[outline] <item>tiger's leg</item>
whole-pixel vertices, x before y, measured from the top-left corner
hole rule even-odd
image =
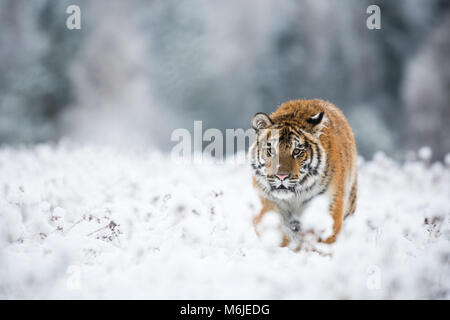
[[[259,238],[260,234],[258,230],[258,226],[262,220],[262,219],[266,213],[270,211],[274,211],[278,212],[278,208],[277,207],[273,202],[269,200],[264,198],[260,198],[262,203],[262,208],[259,214],[253,218],[253,225],[256,233]],[[281,225],[279,229],[283,236],[281,246],[284,247],[288,245],[290,241],[289,239],[281,229]]]
[[[334,243],[339,232],[341,231],[343,223],[344,213],[344,196],[342,191],[337,191],[334,195],[332,201],[330,205],[330,213],[333,219],[333,234],[327,238],[324,242],[325,243],[329,244]]]
[[[264,198],[260,198],[262,205],[262,207],[258,215],[253,218],[253,225],[256,233],[259,237],[260,235],[258,231],[258,226],[262,219],[266,213],[272,210],[276,207],[274,203],[269,200]]]

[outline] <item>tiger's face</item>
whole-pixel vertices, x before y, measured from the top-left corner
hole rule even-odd
[[[300,193],[310,187],[313,180],[320,172],[323,168],[324,156],[325,156],[319,140],[318,135],[307,131],[304,126],[296,125],[291,121],[279,121],[275,122],[266,115],[262,113],[257,113],[253,119],[252,124],[257,133],[257,139],[250,149],[250,160],[255,179],[264,192],[276,198],[288,198]],[[314,126],[319,124],[322,120],[323,112],[313,116],[309,124]]]

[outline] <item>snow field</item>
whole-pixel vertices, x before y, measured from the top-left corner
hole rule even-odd
[[[294,252],[276,245],[280,238],[276,231],[278,218],[275,213],[267,215],[263,225],[266,230],[260,240],[256,236],[250,221],[260,208],[259,198],[252,186],[250,170],[246,164],[175,164],[163,153],[61,143],[19,148],[3,147],[0,151],[0,299],[69,298],[224,299],[347,299],[450,298],[450,165],[439,163],[429,164],[425,161],[410,161],[400,164],[379,153],[370,161],[359,160],[359,197],[357,212],[346,221],[336,244],[321,248],[331,255],[323,255],[309,251]]]

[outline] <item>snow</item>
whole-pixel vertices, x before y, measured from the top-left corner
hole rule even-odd
[[[431,160],[432,155],[432,151],[430,147],[423,147],[418,150],[418,157],[422,160],[426,162]]]
[[[326,254],[310,250],[297,252],[276,246],[281,238],[277,233],[279,221],[276,213],[269,214],[263,222],[261,240],[256,236],[252,226],[252,218],[260,209],[259,199],[252,186],[250,170],[246,164],[174,164],[167,155],[152,151],[119,149],[114,147],[84,146],[68,143],[24,147],[4,147],[0,149],[0,299],[69,298],[232,299],[345,299],[450,298],[450,164],[446,163],[428,163],[424,161],[395,162],[380,152],[370,161],[359,160],[359,197],[357,212],[347,220],[336,244],[321,248]]]

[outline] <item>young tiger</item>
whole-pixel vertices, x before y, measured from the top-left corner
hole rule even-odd
[[[334,242],[342,227],[344,218],[355,211],[357,194],[357,151],[352,131],[342,112],[332,103],[318,99],[312,100],[295,100],[286,102],[269,116],[263,113],[257,113],[252,120],[252,126],[257,134],[257,138],[250,148],[249,153],[253,176],[253,184],[258,191],[262,202],[262,209],[253,222],[257,232],[257,227],[266,212],[273,210],[281,214],[283,237],[282,246],[286,246],[293,240],[299,241],[309,230],[303,230],[299,218],[312,199],[323,193],[329,200],[329,212],[333,220],[332,234],[323,239],[319,238],[316,240],[329,244]]]

